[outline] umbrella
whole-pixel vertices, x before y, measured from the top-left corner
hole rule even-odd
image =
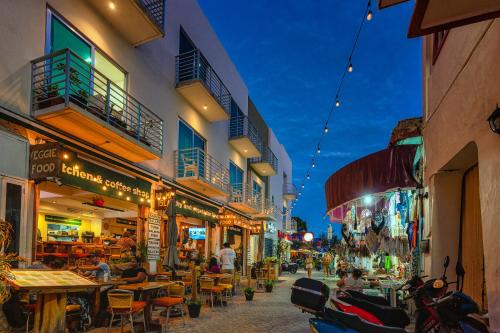
[[[178,230],[177,225],[175,219],[175,213],[169,215],[167,230],[167,236],[166,253],[163,261],[163,265],[171,268],[175,271],[175,266],[179,264],[178,253],[176,245],[178,236]]]

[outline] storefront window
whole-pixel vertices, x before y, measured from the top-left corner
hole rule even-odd
[[[23,187],[22,185],[6,182],[5,185],[5,220],[11,224],[13,229],[12,240],[7,251],[8,252],[18,253],[19,251],[20,230],[21,224],[22,202],[22,197]]]

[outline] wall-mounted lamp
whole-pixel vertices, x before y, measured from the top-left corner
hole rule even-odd
[[[499,135],[500,135],[500,108],[498,104],[497,104],[496,108],[490,116],[489,116],[488,120],[491,130],[495,133]]]

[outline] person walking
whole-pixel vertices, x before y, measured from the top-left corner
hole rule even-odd
[[[331,258],[329,253],[325,253],[323,256],[322,261],[322,266],[324,279],[328,278],[330,275],[330,271],[329,273]]]
[[[220,258],[220,261],[222,265],[222,273],[227,273],[232,275],[234,272],[234,264],[236,256],[236,255],[235,251],[231,248],[229,242],[227,242],[223,244],[223,248],[220,252],[219,254]]]
[[[308,276],[308,278],[311,278],[313,266],[313,263],[314,261],[311,255],[308,255],[305,262],[306,264],[306,268]]]

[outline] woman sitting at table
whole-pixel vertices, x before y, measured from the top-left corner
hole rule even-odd
[[[141,267],[140,262],[141,261],[137,260],[133,262],[132,262],[130,268],[124,270],[121,275],[122,281],[126,282],[127,283],[139,283],[143,282],[147,280],[147,273],[145,269]]]
[[[213,257],[212,257],[209,262],[209,264],[207,268],[206,267],[206,272],[209,273],[221,273],[220,266],[218,265],[217,258]]]

